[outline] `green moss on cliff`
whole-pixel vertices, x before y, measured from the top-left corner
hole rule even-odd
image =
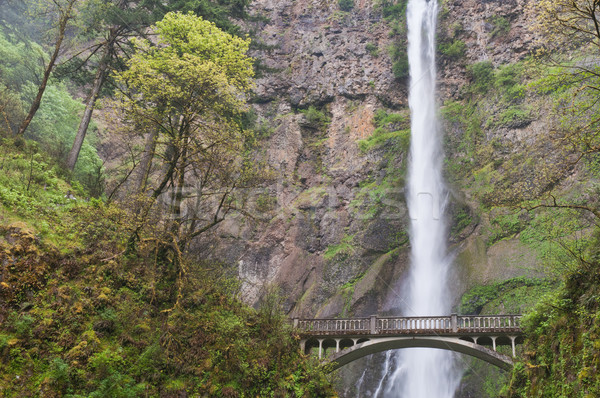
[[[591,250],[590,262],[582,258],[572,271],[566,274],[564,286],[554,294],[541,301],[537,306],[523,321],[526,331],[523,360],[515,366],[509,388],[505,396],[510,398],[525,397],[575,397],[588,398],[600,396],[600,275],[598,257],[598,244],[597,240]]]
[[[459,312],[463,314],[520,314],[531,308],[536,304],[540,297],[552,291],[557,285],[556,281],[522,277],[517,277],[503,281],[485,285],[481,285],[473,287],[462,296]]]

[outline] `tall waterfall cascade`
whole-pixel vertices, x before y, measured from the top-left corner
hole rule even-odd
[[[411,141],[407,201],[410,217],[411,266],[406,286],[407,292],[402,302],[398,303],[405,316],[423,316],[449,314],[451,310],[451,299],[447,286],[448,273],[452,260],[448,256],[446,242],[448,233],[444,215],[447,199],[447,193],[442,176],[442,163],[443,157],[437,120],[436,97],[435,36],[438,8],[437,0],[409,0],[407,8],[408,36],[408,55],[410,70],[410,85],[409,102],[411,114]],[[386,358],[385,366],[390,368],[385,385],[375,396],[411,398],[452,398],[459,383],[461,374],[457,367],[453,353],[445,350],[413,348],[400,351],[395,358]]]

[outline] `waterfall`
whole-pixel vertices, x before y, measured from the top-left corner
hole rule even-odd
[[[407,283],[407,295],[401,305],[405,316],[447,315],[451,310],[451,300],[447,286],[448,271],[451,261],[448,257],[446,244],[447,228],[444,218],[447,194],[442,177],[442,153],[438,128],[435,99],[436,85],[435,50],[435,35],[438,7],[437,0],[409,0],[407,8],[408,36],[408,55],[410,70],[410,85],[409,102],[411,114],[411,141],[407,201],[410,217],[411,266]],[[406,349],[399,352],[396,370],[391,376],[385,392],[387,397],[418,398],[452,398],[460,380],[460,374],[454,361],[454,354],[450,351],[435,349]]]

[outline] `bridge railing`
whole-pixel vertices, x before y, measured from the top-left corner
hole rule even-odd
[[[468,316],[460,316],[453,314],[449,316],[405,317],[380,317],[337,319],[332,318],[326,319],[294,319],[294,326],[304,333],[311,335],[331,335],[394,334],[445,334],[468,333],[521,332],[520,323],[521,315]]]
[[[347,334],[351,333],[354,334],[369,334],[371,331],[371,322],[370,318],[355,318],[353,319],[298,319],[295,325],[297,328],[305,332],[321,333],[328,334],[338,333]]]
[[[521,315],[499,315],[497,316],[458,316],[458,329],[465,332],[497,331],[521,331],[520,325]]]
[[[439,316],[437,317],[404,317],[382,318],[377,318],[377,331],[382,334],[395,333],[413,333],[428,332],[447,333],[452,331],[451,317],[443,316]]]

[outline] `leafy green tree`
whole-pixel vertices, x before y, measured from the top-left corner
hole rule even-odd
[[[175,11],[186,12],[192,11],[196,14],[214,22],[219,27],[231,33],[239,34],[239,27],[233,22],[232,18],[238,19],[246,17],[246,9],[249,4],[249,0],[220,0],[216,1],[200,0],[178,0],[166,2],[155,0],[140,0],[134,1],[113,0],[102,2],[91,2],[86,11],[88,15],[86,31],[87,36],[95,37],[93,44],[79,52],[77,57],[73,58],[65,70],[78,71],[85,71],[94,76],[86,102],[86,108],[84,112],[74,141],[67,160],[67,166],[73,171],[92,116],[95,104],[107,79],[110,78],[110,70],[123,70],[124,60],[128,58],[130,52],[129,39],[133,36],[144,37],[149,26],[156,21],[162,19],[166,13]],[[152,135],[149,140],[153,140]]]
[[[598,106],[597,97],[600,90],[600,67],[597,61],[600,50],[600,0],[542,0],[532,5],[537,14],[536,27],[542,34],[543,41],[540,53],[542,60],[556,67],[542,85],[547,92],[554,91],[564,92],[569,90],[572,97],[571,106],[562,106],[561,129],[572,130],[567,138],[582,157],[600,152],[600,110]],[[570,49],[570,59],[565,58],[564,49]]]
[[[535,28],[541,35],[541,49],[538,55],[538,60],[545,65],[543,76],[532,86],[541,94],[549,96],[554,101],[554,118],[549,137],[559,143],[570,152],[569,159],[565,159],[565,166],[571,168],[580,163],[585,164],[590,172],[597,174],[598,155],[600,154],[600,108],[597,95],[600,91],[600,66],[597,60],[600,53],[600,0],[541,0],[530,5],[537,16]],[[566,201],[551,195],[542,204],[535,207],[572,208],[583,211],[597,218],[600,216],[597,187],[592,187],[589,195],[585,195],[575,202],[571,199]]]
[[[86,27],[86,35],[96,36],[94,43],[78,53],[84,58],[74,57],[71,63],[75,70],[86,68],[95,67],[95,73],[89,94],[86,100],[86,106],[72,146],[67,158],[67,166],[70,170],[74,169],[92,117],[93,110],[102,88],[109,74],[111,66],[116,67],[120,62],[120,58],[127,49],[127,42],[131,35],[141,34],[150,23],[150,16],[144,8],[143,2],[130,2],[123,0],[117,0],[100,3],[92,2],[86,10],[91,23]],[[93,62],[96,56],[97,61]]]
[[[42,16],[50,17],[55,23],[55,38],[52,52],[49,59],[46,63],[42,77],[35,97],[24,120],[19,127],[18,134],[22,136],[27,129],[33,118],[39,108],[51,74],[55,66],[67,34],[67,30],[76,14],[78,4],[81,0],[53,0],[51,1],[42,1],[33,5],[32,8]]]
[[[171,0],[167,2],[163,2],[158,0],[146,0],[153,5],[154,14],[155,20],[159,19],[168,12],[179,12],[186,13],[190,11],[199,16],[214,23],[217,27],[226,32],[235,35],[240,35],[240,27],[234,21],[247,18],[247,9],[250,4],[251,0]]]
[[[178,246],[184,246],[192,239],[221,222],[230,211],[235,209],[234,192],[252,181],[255,171],[249,160],[243,158],[249,134],[240,127],[241,116],[246,107],[245,96],[252,84],[253,60],[246,55],[250,41],[225,33],[214,24],[192,14],[168,13],[153,29],[157,36],[157,46],[145,39],[133,40],[136,51],[127,64],[128,69],[117,76],[118,81],[128,88],[120,97],[127,122],[136,130],[142,127],[146,130],[156,132],[153,161],[160,164],[159,170],[149,180],[148,188],[150,201],[142,212],[142,221],[160,197],[170,203],[168,212],[170,216],[166,229],[170,237],[178,242]]]

